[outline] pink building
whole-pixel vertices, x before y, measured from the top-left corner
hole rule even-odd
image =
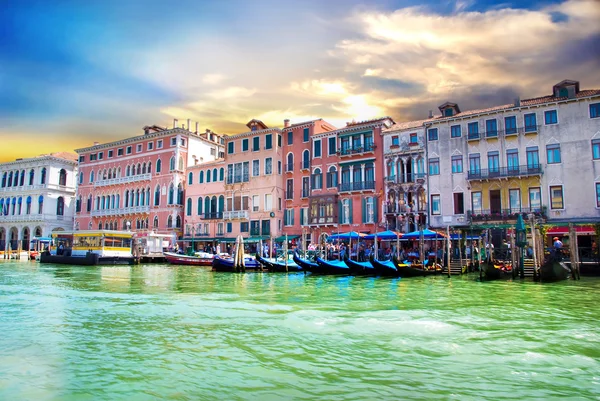
[[[76,198],[75,229],[100,229],[133,230],[143,235],[149,231],[176,236],[182,236],[182,224],[184,216],[184,194],[186,182],[186,167],[197,163],[216,159],[223,154],[223,138],[207,130],[205,133],[192,132],[186,129],[177,127],[175,119],[174,128],[168,129],[157,126],[145,126],[143,135],[103,144],[96,143],[92,146],[76,150],[79,156],[78,188]]]

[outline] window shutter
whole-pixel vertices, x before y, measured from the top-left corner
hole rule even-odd
[[[301,208],[300,211],[300,225],[302,226],[304,223],[304,208]]]
[[[343,223],[343,204],[341,200],[339,202],[339,210],[338,219],[338,223],[341,224]]]
[[[351,197],[349,200],[349,223],[352,224],[353,222],[353,200]]]
[[[292,226],[295,225],[295,209],[291,209],[292,213],[291,214],[291,224]]]
[[[287,226],[288,224],[288,209],[286,209],[284,215],[284,226]]]
[[[368,218],[367,213],[367,200],[366,198],[362,198],[362,222],[363,224],[366,223]]]

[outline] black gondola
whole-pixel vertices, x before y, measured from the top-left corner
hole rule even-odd
[[[381,261],[374,259],[373,255],[371,255],[370,262],[374,268],[376,276],[391,277],[399,277],[399,274],[398,270],[392,261]]]
[[[479,264],[481,271],[482,275],[481,280],[488,280],[508,279],[513,277],[512,270],[504,269],[500,266],[496,266],[492,261],[483,261]]]
[[[551,253],[546,259],[544,263],[540,269],[540,278],[541,282],[551,282],[565,280],[569,278],[571,271],[561,260],[561,258]]]
[[[424,269],[420,264],[418,268],[413,265],[402,263],[395,257],[393,259],[394,264],[397,269],[399,273],[399,277],[415,277],[432,275],[436,274],[441,273],[441,270],[433,269]]]
[[[312,272],[316,269],[318,270],[319,266],[315,263],[305,259],[300,258],[300,257],[297,252],[298,251],[294,251],[293,256],[293,261],[305,271]]]
[[[303,270],[301,266],[294,262],[288,260],[287,269],[286,268],[285,261],[278,260],[276,261],[264,258],[257,254],[256,259],[263,267],[267,269],[271,272],[299,272]]]
[[[224,272],[235,272],[234,263],[234,259],[231,257],[222,257],[218,255],[213,259],[213,271]],[[248,257],[244,258],[245,271],[262,271],[261,265],[254,258]]]
[[[314,274],[339,275],[348,275],[351,273],[349,267],[342,261],[327,261],[318,257],[316,259],[317,265],[320,267],[316,270],[312,270]]]
[[[369,262],[360,262],[351,260],[345,257],[344,262],[350,270],[350,274],[355,275],[369,276],[370,275],[376,275],[376,270],[373,265]]]

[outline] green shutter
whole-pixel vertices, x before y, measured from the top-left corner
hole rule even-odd
[[[366,210],[367,202],[367,198],[362,198],[362,222],[363,224],[367,222],[367,215]]]
[[[288,209],[286,209],[284,215],[284,226],[287,226],[288,224]]]
[[[351,197],[349,200],[349,223],[352,224],[353,224],[353,200]]]
[[[378,222],[378,197],[374,197],[373,200],[374,210],[373,214],[374,218],[374,223],[377,224]]]
[[[341,224],[343,223],[343,204],[341,200],[339,202],[339,210],[338,219],[338,223]]]
[[[300,224],[302,227],[304,220],[304,208],[300,208]]]
[[[295,226],[295,209],[292,209],[291,222],[292,227],[294,224]]]

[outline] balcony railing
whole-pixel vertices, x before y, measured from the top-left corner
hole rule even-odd
[[[285,171],[288,172],[293,172],[294,170],[294,164],[292,163],[286,163],[285,166]]]
[[[260,236],[260,229],[251,229],[250,231],[250,235],[253,236]]]
[[[375,188],[375,182],[371,181],[367,181],[363,182],[357,182],[343,183],[338,186],[338,190],[341,191],[355,191],[370,190],[374,190]]]
[[[537,133],[538,133],[540,129],[540,125],[527,125],[523,127],[522,128],[522,133],[526,134]]]
[[[546,217],[545,207],[540,208],[522,207],[514,207],[516,208],[500,209],[490,209],[492,210],[480,209],[472,210],[467,213],[470,220],[474,222],[479,221],[496,221],[500,220],[504,221],[511,220],[516,220],[520,214],[527,222],[528,215],[532,213],[537,217]]]
[[[330,215],[332,216],[311,217],[308,218],[308,224],[313,225],[321,225],[326,224],[324,225],[336,224],[338,220],[337,216],[335,215]]]
[[[247,173],[245,174],[237,174],[231,177],[227,177],[226,182],[226,184],[231,184],[245,182],[249,182],[249,174]]]
[[[130,207],[115,209],[93,210],[90,214],[94,217],[117,216],[129,214],[144,213],[149,213],[150,209],[149,204],[144,206],[138,206]]]
[[[503,167],[499,167],[495,169],[468,170],[467,180],[480,180],[523,176],[542,175],[542,169],[541,165],[534,165],[530,166],[526,165],[519,165],[521,166]]]
[[[232,211],[227,211],[223,212],[223,219],[227,220],[244,219],[248,219],[249,215],[248,211],[246,210],[236,210]]]
[[[355,154],[359,154],[368,152],[372,152],[376,149],[376,145],[372,144],[365,144],[367,145],[353,147],[343,148],[339,151],[339,155],[342,156],[346,156]]]
[[[41,214],[33,214],[15,215],[8,215],[0,214],[0,223],[16,222],[54,221],[73,221],[73,217],[69,216],[50,214]]]
[[[310,170],[311,166],[311,165],[310,161],[301,161],[299,164],[301,170]]]
[[[201,214],[201,218],[205,220],[218,219],[222,219],[223,217],[223,212],[211,212],[209,213],[205,213]]]
[[[395,183],[397,179],[397,176],[396,175],[392,175],[387,177],[386,176],[386,181],[389,182],[393,182]]]
[[[410,173],[406,175],[406,181],[404,175],[396,176],[397,175],[392,176],[388,176],[386,179],[387,182],[394,183],[413,183],[420,179],[424,179],[426,177],[426,173]]]
[[[301,197],[304,198],[308,198],[310,195],[310,191],[308,190],[303,189],[302,192]]]
[[[293,191],[286,191],[286,195],[285,199],[288,200],[293,200],[294,196],[293,198]]]
[[[400,205],[391,204],[387,205],[384,205],[384,213],[386,214],[390,214],[405,213],[409,212],[409,208],[405,205]]]
[[[33,185],[14,186],[8,187],[0,188],[0,192],[25,192],[35,190],[46,189],[50,190],[65,191],[75,192],[75,187],[53,184],[35,184]]]
[[[103,180],[98,180],[94,182],[94,187],[113,185],[137,182],[149,180],[153,177],[151,173],[145,173],[147,174],[142,174],[130,176],[115,178]]]

